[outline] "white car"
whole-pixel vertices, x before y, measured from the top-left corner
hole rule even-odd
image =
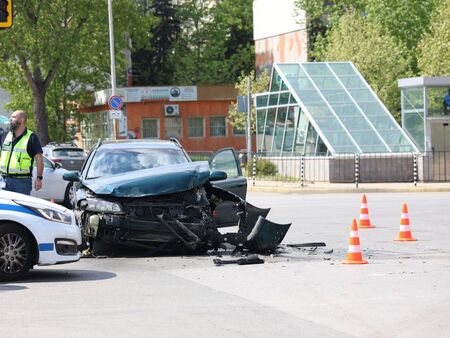
[[[71,189],[70,189],[72,185],[68,182],[63,180],[63,173],[69,172],[58,163],[54,163],[45,157],[43,157],[44,166],[42,187],[38,192],[34,188],[34,181],[37,175],[36,170],[36,164],[33,170],[33,181],[31,195],[40,198],[48,200],[53,200],[57,203],[62,204],[67,207],[70,207],[70,199]]]
[[[45,157],[43,157],[44,166],[43,175],[43,182],[42,187],[38,192],[34,188],[34,182],[37,176],[36,161],[33,170],[33,176],[31,196],[41,198],[50,201],[52,200],[57,203],[62,204],[71,209],[71,203],[70,205],[72,189],[71,191],[72,184],[63,180],[63,174],[69,171],[61,167],[61,164],[52,162]],[[2,177],[0,175],[0,190],[5,187],[5,183]]]
[[[18,279],[28,272],[34,265],[49,265],[74,262],[79,260],[81,256],[79,248],[82,242],[80,229],[76,224],[73,212],[57,204],[33,197],[8,191],[0,190],[0,281],[8,281]]]

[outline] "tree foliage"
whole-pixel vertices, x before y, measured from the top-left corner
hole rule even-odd
[[[444,0],[442,3],[436,10],[431,21],[432,23],[430,32],[425,35],[421,41],[418,48],[419,60],[419,67],[423,76],[450,76],[450,0]]]
[[[354,12],[350,12],[341,17],[338,24],[332,30],[329,35],[327,48],[322,58],[329,61],[352,61],[396,119],[400,119],[400,100],[397,82],[397,78],[407,77],[411,74],[410,69],[410,61],[406,56],[405,47],[395,41],[388,33],[384,33],[381,25],[376,19],[364,18]]]
[[[251,71],[247,76],[244,72],[240,74],[239,81],[234,85],[238,92],[238,95],[243,96],[247,96],[248,88],[248,78],[250,78],[251,95],[267,91],[269,87],[270,77],[266,69],[263,72],[256,76],[254,71]],[[228,119],[232,124],[235,129],[240,130],[245,130],[246,126],[246,113],[239,112],[237,108],[237,104],[234,104],[230,110],[228,114]],[[251,123],[251,129],[253,133],[256,129],[255,124],[255,114],[256,116],[255,108],[251,104],[251,113],[250,117]]]
[[[70,112],[68,103],[80,97],[88,90],[93,90],[99,85],[105,85],[109,70],[108,21],[106,1],[95,2],[95,9],[91,0],[71,0],[15,0],[14,5],[14,24],[11,29],[0,31],[0,69],[1,85],[10,92],[12,99],[11,109],[28,109],[34,111],[34,128],[44,145],[49,141],[48,118],[56,118],[56,122],[64,119],[60,114],[66,114]],[[141,36],[141,30],[147,28],[151,21],[147,18],[137,15],[135,4],[130,0],[124,0],[115,4],[114,28],[115,32],[116,50],[120,50],[125,45],[124,32],[128,31],[136,36]],[[124,62],[117,52],[118,70],[122,69]],[[56,123],[55,129],[62,127]]]

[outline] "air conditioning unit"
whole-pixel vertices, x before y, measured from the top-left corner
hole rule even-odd
[[[179,111],[179,105],[164,105],[164,115],[167,116],[179,116],[180,112]]]

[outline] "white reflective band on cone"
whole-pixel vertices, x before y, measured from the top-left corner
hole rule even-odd
[[[350,237],[354,238],[359,237],[359,235],[358,231],[351,231],[350,233]]]
[[[367,214],[360,214],[360,219],[365,220],[369,219],[369,215]]]
[[[401,213],[401,218],[404,219],[409,219],[408,213]]]
[[[349,253],[360,253],[361,251],[360,246],[358,245],[349,245],[348,250]]]
[[[367,209],[368,207],[366,203],[361,203],[361,209],[364,209],[362,208]]]
[[[401,232],[410,231],[410,226],[408,225],[400,225],[400,230]]]

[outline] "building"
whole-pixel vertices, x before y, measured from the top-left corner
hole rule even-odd
[[[256,59],[256,68],[258,72],[264,69],[271,71],[272,63],[297,62],[307,62],[307,43],[306,16],[304,11],[295,9],[295,0],[277,0],[275,5],[274,0],[255,0],[253,3],[253,21]]]
[[[351,62],[317,62],[313,63],[274,63],[269,92],[255,95],[257,152],[310,156],[332,155],[339,154],[392,153],[419,152],[418,148],[396,121]]]
[[[233,147],[238,150],[246,148],[245,132],[234,130],[227,118],[230,105],[236,102],[237,93],[234,86],[196,86],[170,87],[140,87],[118,88],[116,93],[121,96],[125,104],[123,117],[117,121],[116,132],[118,138],[155,138],[166,139],[176,136],[188,151],[214,151],[224,147]],[[91,148],[98,139],[114,139],[113,121],[108,106],[108,99],[111,95],[111,90],[104,90],[95,93],[95,101],[90,105],[79,110],[85,115],[81,127],[83,148]]]
[[[418,77],[397,80],[401,91],[402,125],[404,129],[416,143],[419,149],[423,152],[429,152],[450,151],[450,134],[449,130],[450,116],[450,77]]]

